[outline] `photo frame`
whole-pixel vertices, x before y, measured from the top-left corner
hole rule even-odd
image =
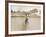
[[[28,35],[32,35],[45,34],[45,3],[43,2],[33,2],[19,1],[7,1],[5,5],[5,35],[8,36],[17,36]]]

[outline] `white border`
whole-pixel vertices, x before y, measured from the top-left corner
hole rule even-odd
[[[8,20],[9,18],[8,23],[8,34],[15,34],[26,33],[34,33],[43,32],[43,5],[39,5],[33,4],[25,4],[13,3],[8,3],[8,9],[9,7],[8,11],[9,13],[8,18],[9,16]],[[11,8],[10,10],[11,6],[10,8],[11,5],[19,5],[30,6],[41,6],[41,13],[42,11],[41,16],[41,30],[37,30],[27,31],[11,31]]]

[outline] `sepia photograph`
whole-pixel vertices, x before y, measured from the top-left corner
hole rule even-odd
[[[14,2],[10,3],[12,2],[8,3],[8,34],[22,34],[35,33],[43,33],[43,4],[35,4],[29,3],[31,4],[27,3],[14,3],[16,2],[12,3]]]

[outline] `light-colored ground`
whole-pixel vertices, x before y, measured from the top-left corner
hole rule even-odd
[[[28,22],[29,23],[25,24],[25,19],[26,19],[23,15],[23,17],[12,16],[11,19],[11,30],[14,31],[18,31],[29,30],[39,30],[40,29],[40,25],[41,19],[38,15],[38,17],[36,16],[32,17],[34,16],[28,17]]]

